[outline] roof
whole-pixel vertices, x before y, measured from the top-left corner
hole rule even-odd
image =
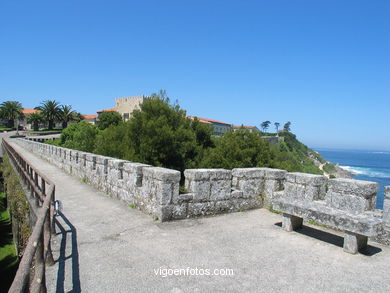
[[[97,113],[108,112],[112,112],[117,111],[117,108],[113,107],[115,108],[106,109],[99,111],[97,111]]]
[[[192,120],[195,120],[195,117],[199,122],[207,124],[212,124],[212,123],[206,120],[200,119],[202,118],[191,116],[186,117]]]
[[[85,118],[83,119],[93,119],[97,118],[97,115],[81,115]]]
[[[217,123],[226,125],[230,126],[230,124],[220,121],[212,119],[199,117],[195,116],[189,116],[189,118],[193,120],[193,119],[197,118],[200,122],[204,123],[209,124]]]
[[[36,113],[39,111],[35,109],[28,109],[26,108],[22,110],[23,114],[29,114]]]

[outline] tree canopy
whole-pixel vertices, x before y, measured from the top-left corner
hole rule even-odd
[[[132,118],[127,121],[116,126],[112,125],[99,134],[96,145],[96,152],[100,154],[113,156],[134,161],[146,163],[156,166],[162,166],[183,171],[186,168],[196,167],[196,162],[199,162],[199,156],[204,145],[211,145],[211,130],[198,123],[186,118],[186,112],[177,105],[169,105],[169,99],[159,95],[155,94],[140,105],[140,110],[135,110],[132,114]]]
[[[70,121],[74,120],[76,113],[72,108],[70,105],[61,105],[59,111],[59,116],[58,114],[59,119],[62,123],[62,128],[65,129]]]
[[[102,155],[174,169],[181,171],[190,168],[225,168],[270,167],[302,172],[317,173],[321,172],[310,159],[308,154],[311,150],[298,141],[293,134],[285,130],[278,132],[281,137],[276,144],[271,145],[261,137],[261,133],[248,130],[243,127],[235,131],[230,131],[221,136],[212,136],[212,129],[209,125],[201,123],[196,119],[192,120],[186,117],[186,113],[177,103],[171,104],[164,92],[158,94],[154,94],[140,105],[140,110],[135,110],[127,122],[112,123],[102,130],[86,122],[82,122],[68,126],[61,135],[60,146],[91,152]],[[279,127],[279,123],[275,123],[275,127]]]
[[[71,124],[65,129],[63,131],[60,138],[60,145],[64,147],[78,150],[88,152],[93,152],[95,147],[95,143],[97,134],[98,134],[98,130],[96,126],[84,121],[80,121],[82,122]]]
[[[41,113],[39,112],[35,112],[37,113],[33,113],[28,116],[27,122],[32,124],[33,125],[33,129],[34,131],[38,131],[39,129],[39,124],[44,122],[44,119]]]
[[[59,102],[58,102],[54,100],[46,100],[41,103],[42,104],[34,109],[36,109],[41,111],[42,115],[44,118],[48,123],[48,129],[51,130],[53,129],[55,121],[59,120],[61,116],[61,110]]]
[[[117,125],[123,121],[122,117],[118,112],[114,111],[107,111],[109,112],[104,112],[99,115],[98,128],[101,130],[103,130],[107,128],[112,125]]]
[[[0,117],[3,119],[7,120],[7,126],[12,128],[15,127],[15,119],[24,117],[23,116],[23,109],[21,103],[16,101],[6,101],[0,104]]]

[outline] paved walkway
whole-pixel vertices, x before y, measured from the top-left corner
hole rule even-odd
[[[299,232],[286,233],[280,227],[281,216],[263,209],[199,219],[193,219],[164,223],[154,222],[151,217],[108,197],[28,152],[24,151],[25,156],[56,183],[56,197],[63,202],[63,215],[58,217],[57,236],[52,240],[56,265],[47,269],[48,292],[239,292],[388,292],[390,287],[390,248],[374,243],[370,243],[369,255],[351,255],[343,252],[342,239],[337,233],[316,227],[305,227]],[[195,273],[195,269],[210,269],[233,269],[234,276],[162,276],[154,274],[160,270],[165,274],[164,268],[183,269],[181,273]],[[13,143],[15,149],[23,150]]]

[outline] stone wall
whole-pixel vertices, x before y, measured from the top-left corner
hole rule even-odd
[[[273,201],[285,196],[292,201],[320,204],[319,207],[335,209],[353,215],[374,211],[376,217],[383,218],[383,230],[378,237],[385,239],[390,239],[390,187],[386,187],[384,211],[375,210],[375,204],[377,188],[377,183],[348,179],[328,179],[321,175],[317,175],[298,173],[289,173],[283,170],[264,168],[237,168],[232,170],[218,169],[188,169],[184,171],[185,191],[179,192],[181,175],[179,171],[111,158],[22,139],[16,139],[20,145],[47,160],[72,175],[115,198],[123,201],[162,221],[217,214],[271,206]]]
[[[231,170],[217,169],[189,169],[184,172],[185,192],[179,193],[181,175],[179,171],[116,159],[79,151],[22,139],[17,139],[18,144],[38,155],[72,175],[115,198],[123,201],[162,221],[209,215],[259,208],[269,203],[277,192],[283,189],[283,183],[287,172],[282,170],[263,168],[235,169]]]

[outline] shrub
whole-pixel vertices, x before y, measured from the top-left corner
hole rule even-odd
[[[114,111],[107,111],[109,112],[104,112],[99,115],[98,129],[103,130],[107,128],[112,125],[117,125],[121,123],[122,121],[122,117],[118,112]]]
[[[65,129],[62,133],[60,139],[60,145],[64,147],[87,152],[93,152],[95,145],[96,137],[98,133],[97,127],[91,124],[84,121],[78,123],[72,124]]]

